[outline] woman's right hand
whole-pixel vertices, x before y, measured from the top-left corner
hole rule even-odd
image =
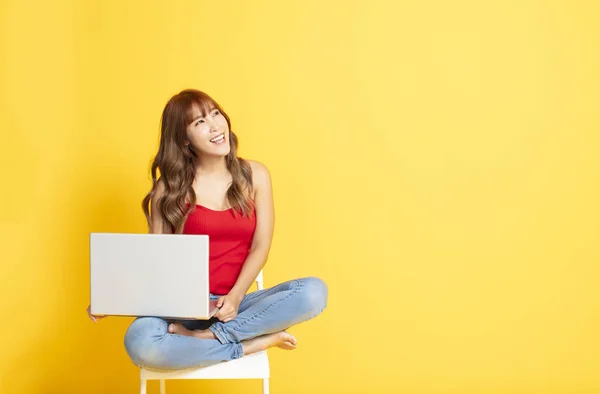
[[[89,317],[93,322],[97,323],[98,321],[99,320],[106,317],[107,316],[98,316],[92,315],[91,310],[91,306],[92,305],[88,306],[87,311]]]

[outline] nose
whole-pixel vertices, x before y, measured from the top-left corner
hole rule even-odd
[[[219,130],[218,129],[217,123],[215,119],[211,117],[209,117],[208,124],[209,124],[210,130],[211,132],[215,132]]]

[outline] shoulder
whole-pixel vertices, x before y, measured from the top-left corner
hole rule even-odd
[[[254,181],[263,182],[270,179],[270,173],[266,165],[258,161],[252,160],[247,160],[250,165],[252,172],[252,176]]]
[[[269,188],[271,184],[271,179],[270,172],[266,165],[258,161],[252,160],[247,160],[251,168],[252,174],[252,179],[254,187],[258,189],[265,188]]]

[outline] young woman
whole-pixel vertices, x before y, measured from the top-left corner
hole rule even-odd
[[[262,163],[242,159],[237,156],[238,139],[231,129],[230,119],[218,104],[206,94],[197,90],[187,89],[172,97],[162,113],[160,145],[151,169],[153,185],[142,204],[151,233],[209,234],[210,244],[210,294],[220,308],[215,317],[207,321],[168,321],[155,317],[140,317],[132,322],[125,336],[125,347],[134,364],[151,369],[170,370],[209,365],[234,359],[275,346],[285,349],[294,349],[298,341],[284,329],[315,317],[325,309],[328,295],[327,287],[322,280],[312,277],[289,281],[267,289],[246,294],[265,263],[271,246],[274,222],[274,213],[271,180],[268,169]],[[91,319],[97,322],[97,317],[89,313]]]

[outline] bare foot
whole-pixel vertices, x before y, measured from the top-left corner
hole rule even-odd
[[[168,333],[175,334],[185,336],[195,337],[201,339],[217,339],[213,332],[207,329],[205,330],[189,330],[180,323],[171,323],[168,327]]]
[[[297,342],[296,338],[292,335],[285,331],[269,334],[248,340],[242,341],[244,355],[250,354],[273,347],[277,347],[288,350],[292,350],[296,348]]]

